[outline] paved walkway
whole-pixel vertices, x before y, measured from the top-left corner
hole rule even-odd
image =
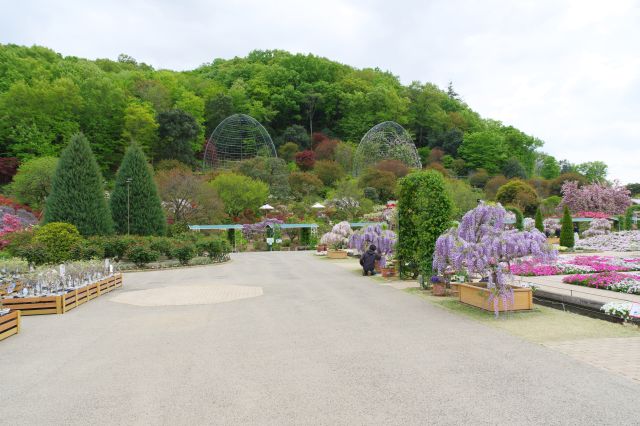
[[[59,316],[26,317],[22,333],[0,343],[2,406],[0,424],[14,425],[61,424],[248,424],[271,425],[294,424],[617,424],[637,424],[640,383],[580,362],[545,346],[533,344],[431,305],[428,301],[387,286],[375,285],[354,271],[303,252],[238,253],[229,264],[187,269],[127,274],[123,289]],[[157,302],[176,289],[225,286],[221,291],[236,294],[229,286],[260,287],[263,295],[253,289],[247,298],[223,302],[211,295],[198,305],[189,298],[177,305]],[[123,302],[123,294],[168,287],[149,307]],[[140,292],[128,301],[139,300]]]

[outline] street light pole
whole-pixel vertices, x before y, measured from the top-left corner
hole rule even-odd
[[[127,235],[131,234],[130,233],[130,183],[132,182],[132,178],[128,178],[126,179],[127,187]]]

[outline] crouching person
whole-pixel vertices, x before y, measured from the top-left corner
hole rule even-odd
[[[367,276],[370,273],[372,276],[376,274],[375,271],[375,261],[381,259],[380,255],[376,253],[376,246],[372,244],[366,252],[361,256],[360,260],[360,264],[363,268],[363,276]]]

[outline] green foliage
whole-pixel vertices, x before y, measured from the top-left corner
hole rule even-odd
[[[574,229],[571,215],[567,206],[565,206],[563,212],[563,216],[561,222],[560,245],[571,249],[574,245]]]
[[[528,214],[534,214],[538,204],[538,197],[536,191],[530,185],[523,181],[518,179],[515,179],[510,181],[499,189],[496,195],[496,201],[500,202],[503,205],[511,205],[516,207]]]
[[[449,228],[453,206],[445,186],[445,181],[441,174],[435,171],[428,170],[411,173],[399,181],[398,213],[399,223],[399,239],[396,251],[402,270],[416,277],[419,272],[426,276],[432,269],[432,260],[436,239]]]
[[[230,247],[228,241],[217,237],[208,237],[202,239],[197,242],[198,251],[203,253],[213,261],[220,261],[224,260],[230,251]]]
[[[135,240],[133,237],[125,236],[112,236],[102,240],[103,247],[105,254],[105,258],[112,258],[119,261],[126,257],[130,247],[134,244]]]
[[[506,210],[511,212],[515,214],[515,228],[520,231],[524,231],[524,217],[522,211],[516,207],[510,206],[505,208]]]
[[[584,175],[589,183],[599,182],[601,183],[606,181],[606,177],[608,172],[608,166],[604,162],[600,161],[593,161],[579,164],[576,167],[576,171]]]
[[[634,212],[636,212],[640,211],[640,205],[633,205],[628,208],[627,209],[625,213],[625,218],[624,222],[626,231],[627,230],[631,230],[633,228],[634,222],[633,218],[634,216]]]
[[[282,134],[281,143],[284,144],[291,142],[297,145],[298,150],[305,150],[311,148],[311,143],[310,139],[309,134],[305,128],[299,125],[293,125],[286,128]],[[278,143],[279,139],[276,139],[276,143]]]
[[[336,183],[345,176],[345,172],[343,168],[336,161],[328,160],[321,160],[316,162],[314,168],[313,172],[322,182],[326,186],[335,186]]]
[[[538,155],[540,163],[539,175],[545,179],[549,179],[549,180],[557,178],[560,174],[561,169],[559,164],[556,159],[552,156],[547,154],[542,153]]]
[[[359,178],[359,186],[362,188],[375,188],[378,193],[379,198],[382,203],[396,198],[396,192],[397,178],[392,172],[380,170],[375,168],[367,168]]]
[[[149,237],[149,247],[153,250],[170,259],[172,258],[173,250],[173,240],[169,238],[165,237]]]
[[[153,160],[156,161],[164,159],[175,159],[190,165],[194,163],[194,157],[193,146],[197,144],[198,137],[201,131],[199,124],[190,114],[178,109],[174,109],[158,114],[158,139],[153,150],[154,153]]]
[[[478,200],[483,198],[483,194],[481,190],[472,187],[464,181],[456,179],[445,179],[445,186],[448,194],[452,202],[452,219],[459,219],[468,211],[476,207],[478,203]]]
[[[280,158],[262,157],[254,157],[254,158],[242,161],[237,164],[235,170],[236,172],[261,181],[269,185],[269,190],[271,195],[278,199],[285,199],[290,195],[291,191],[288,179],[288,173],[287,166],[284,160]]]
[[[49,259],[48,249],[44,244],[40,243],[30,243],[20,247],[16,251],[16,255],[26,261],[30,264],[35,265],[41,265],[47,263]]]
[[[464,140],[458,151],[461,156],[469,167],[476,169],[482,168],[491,174],[499,173],[508,157],[509,151],[503,135],[494,129],[481,132],[473,133],[465,135]]]
[[[540,204],[540,208],[544,216],[554,215],[562,199],[561,197],[555,195],[547,198],[543,200]]]
[[[299,148],[297,144],[293,142],[287,142],[278,148],[278,152],[279,158],[282,158],[285,162],[290,162],[294,161],[296,152],[299,152]]]
[[[40,244],[46,248],[46,256],[45,263],[58,263],[66,261],[72,258],[71,254],[71,250],[73,246],[80,243],[82,239],[76,227],[68,223],[55,222],[51,222],[35,230],[35,233],[31,243]]]
[[[184,242],[176,244],[172,252],[172,256],[177,259],[181,265],[188,265],[189,261],[195,257],[196,253],[196,248],[193,243]]]
[[[124,109],[124,119],[122,135],[123,139],[129,142],[134,142],[140,145],[146,155],[152,155],[152,148],[156,145],[158,125],[156,121],[156,114],[151,103],[132,102]]]
[[[105,253],[103,244],[101,242],[94,239],[84,239],[77,243],[72,246],[70,250],[70,259],[75,260],[81,260],[104,259],[104,255]]]
[[[474,172],[469,175],[469,182],[473,187],[478,188],[483,188],[488,182],[490,178],[488,173],[485,169],[481,168]]]
[[[265,202],[269,194],[269,186],[263,182],[245,176],[232,173],[222,173],[215,178],[210,184],[212,188],[216,190],[224,205],[224,209],[227,214],[232,217],[237,217],[246,210],[254,212]]]
[[[126,152],[116,176],[115,187],[110,198],[110,205],[116,232],[120,234],[149,235],[164,235],[166,231],[166,219],[163,212],[160,198],[153,178],[151,169],[140,147],[136,144],[132,144]]]
[[[542,212],[539,206],[536,210],[535,217],[535,228],[541,232],[544,233],[544,229]]]
[[[640,195],[640,183],[630,183],[624,186],[629,190],[632,197],[635,196]]]
[[[145,267],[148,263],[153,262],[158,260],[160,256],[160,253],[151,249],[147,244],[143,243],[137,243],[128,250],[127,258],[132,262],[139,268]]]
[[[374,202],[375,203],[379,203],[380,201],[378,192],[376,188],[370,187],[365,187],[363,190],[364,197]]]
[[[20,202],[26,204],[35,209],[41,209],[47,196],[49,195],[53,178],[57,167],[58,159],[54,157],[42,157],[29,160],[20,165],[12,183],[9,185],[8,192],[16,198]]]
[[[506,161],[502,168],[502,172],[505,177],[510,178],[518,178],[525,179],[527,178],[527,174],[524,168],[518,159],[514,157],[512,157]]]
[[[44,219],[45,223],[58,222],[66,222],[75,225],[80,233],[85,236],[109,234],[113,232],[113,224],[110,212],[105,199],[101,174],[88,142],[82,134],[72,136],[70,143],[61,154],[52,183],[51,192],[47,199]]]
[[[319,195],[323,188],[323,182],[315,175],[308,172],[294,172],[289,175],[289,182],[292,193],[297,200],[300,200],[305,197],[310,196]]]
[[[561,189],[563,184],[567,181],[577,181],[580,187],[588,182],[586,177],[579,173],[575,172],[568,172],[560,175],[556,178],[552,180],[549,186],[549,190],[551,195],[562,196]]]

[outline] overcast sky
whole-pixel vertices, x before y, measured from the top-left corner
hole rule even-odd
[[[482,115],[516,127],[545,141],[544,151],[573,162],[603,160],[609,164],[609,178],[631,183],[640,181],[640,1],[485,0],[401,1],[322,0],[318,1],[114,0],[108,1],[72,0],[0,0],[0,43],[47,46],[63,54],[91,58],[115,58],[122,52],[157,68],[190,69],[219,57],[243,56],[253,49],[281,49],[324,56],[357,67],[376,67],[393,72],[406,84],[414,80],[433,82],[444,88],[450,80],[467,103]]]

